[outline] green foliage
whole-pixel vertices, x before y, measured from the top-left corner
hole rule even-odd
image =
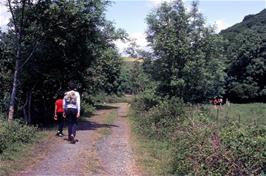
[[[131,86],[132,92],[133,94],[137,94],[145,90],[145,89],[150,83],[150,81],[148,77],[144,72],[142,67],[142,63],[137,61],[136,60],[133,64],[133,67],[132,67],[129,81]]]
[[[92,104],[88,103],[83,103],[82,106],[82,110],[81,108],[82,115],[89,116],[92,114],[93,114],[93,113],[95,110],[95,108]]]
[[[266,159],[265,154],[266,149],[265,146],[266,142],[265,133],[266,133],[265,128],[258,128],[254,126],[240,126],[236,124],[227,124],[219,128],[215,123],[208,121],[204,118],[200,117],[201,118],[188,119],[188,121],[182,125],[182,128],[176,131],[176,138],[174,143],[175,153],[175,163],[173,167],[175,174],[180,175],[193,174],[191,173],[202,175],[256,175],[260,174],[264,168]]]
[[[265,54],[266,42],[265,23],[266,10],[262,10],[259,14],[246,16],[242,22],[235,25],[221,32],[221,35],[229,41],[226,44],[227,61],[228,63],[227,74],[228,74],[226,86],[227,92],[226,92],[231,101],[238,102],[249,102],[256,101],[265,102],[265,78],[266,69]]]
[[[216,35],[212,27],[205,27],[205,23],[201,13],[198,10],[198,3],[194,2],[192,4],[192,10],[189,12],[186,11],[182,0],[178,0],[173,2],[167,3],[166,2],[152,12],[147,18],[148,27],[147,36],[149,44],[152,48],[152,54],[153,58],[144,58],[146,69],[151,73],[154,80],[158,81],[159,84],[157,92],[163,95],[175,96],[182,97],[185,102],[204,102],[208,97],[224,93],[223,87],[225,74],[224,71],[225,68],[223,64],[223,42],[222,38]]]
[[[131,95],[119,95],[113,94],[115,95],[108,95],[104,97],[102,102],[107,103],[120,103],[124,102],[122,103],[128,102],[126,103],[131,103],[132,98]]]
[[[11,53],[10,52],[10,46],[5,43],[4,40],[7,37],[6,34],[5,34],[0,31],[0,85],[1,83],[0,90],[0,112],[3,112],[7,110],[9,99],[9,90],[11,89],[12,77],[12,60],[9,58]]]
[[[86,84],[86,91],[91,94],[96,95],[102,92],[109,94],[119,93],[120,80],[121,70],[122,61],[120,57],[116,51],[111,48],[109,49],[104,50],[106,51],[102,51],[103,56],[99,58],[96,59],[92,64],[86,71],[86,76],[84,80]]]
[[[16,117],[22,117],[29,123],[47,124],[50,120],[51,122],[55,99],[61,91],[66,91],[68,81],[74,81],[78,86],[78,90],[86,103],[93,104],[91,97],[101,91],[111,94],[119,92],[119,82],[121,62],[120,57],[113,43],[114,40],[124,38],[126,35],[124,31],[120,29],[117,30],[112,23],[106,20],[104,11],[109,2],[104,0],[98,0],[88,1],[84,0],[78,1],[51,1],[41,0],[36,3],[26,2],[25,14],[22,43],[22,54],[19,81],[19,87],[16,99],[18,113]],[[0,98],[5,100],[9,98],[8,94],[11,90],[12,75],[15,65],[14,66],[15,46],[16,42],[13,29],[4,34],[0,33],[0,82],[6,85],[0,88]],[[6,110],[6,101],[0,101],[1,109]],[[18,6],[16,6],[18,11],[22,9]],[[91,96],[82,96],[87,93]],[[11,20],[11,27],[14,25]],[[18,2],[14,1],[15,5]]]
[[[195,174],[200,175],[258,175],[265,172],[266,155],[266,129],[264,124],[245,123],[253,120],[254,116],[265,116],[262,105],[258,110],[254,110],[254,106],[250,105],[243,105],[239,106],[230,105],[234,109],[229,112],[225,112],[226,116],[230,116],[230,121],[227,117],[221,120],[221,113],[218,120],[214,113],[202,106],[196,106],[186,105],[180,100],[175,98],[163,100],[157,100],[157,104],[149,108],[145,111],[145,102],[142,97],[137,99],[133,107],[135,112],[134,122],[138,133],[148,141],[156,140],[160,143],[167,143],[166,148],[155,145],[152,147],[159,147],[150,152],[160,153],[163,150],[171,151],[170,158],[166,161],[155,154],[153,157],[157,157],[161,159],[160,163],[161,167],[166,168],[161,175],[191,175]],[[243,111],[242,115],[247,111],[253,112],[246,115],[245,118],[249,118],[249,120],[238,122],[238,115],[237,111]],[[153,167],[152,163],[150,167]]]
[[[139,118],[136,120],[140,121],[139,126],[139,130],[142,134],[160,139],[165,138],[169,138],[170,136],[174,131],[179,122],[183,120],[184,114],[184,105],[183,101],[177,98],[173,97],[170,99],[163,100],[155,102],[152,102],[152,99],[148,99],[151,97],[144,96],[140,98],[136,101],[141,101],[133,105],[136,110],[136,116]],[[154,106],[146,110],[142,109],[144,108],[138,109],[141,105],[142,104],[144,104],[147,103],[149,104],[144,107],[146,108],[149,106]]]
[[[153,107],[159,104],[162,98],[156,95],[155,87],[157,86],[154,86],[154,87],[150,89],[146,89],[145,91],[141,93],[136,96],[133,102],[134,109],[139,113],[141,113],[147,111]]]
[[[125,58],[121,68],[120,81],[119,92],[122,93],[133,94],[137,94],[145,90],[150,84],[150,80],[148,76],[144,71],[143,67],[143,63],[137,58],[132,58],[132,60],[131,62],[127,57],[128,61]]]
[[[123,59],[123,63],[122,61],[120,76],[119,80],[120,80],[119,92],[122,93],[131,94],[132,92],[132,90],[130,80],[131,74],[131,70],[133,66],[133,63],[129,61],[125,61],[124,57]]]
[[[266,124],[266,104],[264,103],[251,103],[247,104],[234,104],[226,105],[222,106],[222,108],[215,109],[212,105],[206,105],[206,109],[208,109],[209,115],[216,119],[217,119],[217,115],[218,115],[218,119],[220,123],[236,121],[242,124],[247,126],[251,125],[260,126],[265,126]],[[217,113],[218,110],[218,114]]]
[[[7,150],[11,150],[14,145],[19,145],[23,144],[32,143],[35,139],[37,137],[36,130],[38,130],[34,127],[31,127],[24,124],[19,121],[13,121],[12,124],[9,124],[5,121],[1,120],[0,123],[0,154],[1,154]]]

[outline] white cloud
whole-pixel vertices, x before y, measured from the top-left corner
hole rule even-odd
[[[124,42],[120,40],[116,40],[114,43],[118,49],[121,54],[122,54],[127,47],[128,47],[129,43],[128,42]]]
[[[175,0],[150,0],[148,1],[153,2],[151,3],[155,6],[159,6],[161,3],[166,2],[171,2]]]
[[[228,28],[230,26],[228,24],[223,21],[225,20],[217,20],[215,21],[216,31],[217,33],[224,29]]]
[[[147,42],[145,33],[131,33],[133,34],[129,34],[129,38],[135,40],[137,45],[142,49],[146,49],[148,48],[147,45],[148,43]],[[120,53],[123,54],[125,50],[129,45],[130,41],[122,42],[124,41],[118,40],[114,42],[116,46],[119,50]]]
[[[8,11],[6,6],[2,3],[2,0],[0,3],[0,28],[2,29],[6,29],[7,27],[7,25],[9,21],[10,15]]]
[[[137,46],[138,44],[141,48],[145,48],[147,45],[148,44],[146,38],[146,34],[144,33],[134,33],[130,35],[130,38],[135,39],[136,39],[136,40]]]

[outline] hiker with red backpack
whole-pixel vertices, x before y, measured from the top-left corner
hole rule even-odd
[[[77,126],[77,118],[81,117],[80,116],[80,96],[79,92],[76,91],[76,85],[72,82],[71,81],[68,85],[68,86],[70,90],[67,92],[65,94],[63,101],[64,112],[64,116],[66,117],[68,124],[68,139],[71,143],[75,143],[75,139]]]
[[[60,93],[55,103],[55,109],[54,116],[54,120],[56,120],[58,124],[58,132],[56,134],[57,136],[62,137],[63,135],[64,118],[63,115],[64,110],[63,107],[63,97],[62,93]]]

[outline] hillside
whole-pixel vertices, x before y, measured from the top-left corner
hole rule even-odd
[[[236,24],[226,29],[221,31],[220,34],[221,34],[226,38],[231,38],[237,35],[238,34],[243,32],[248,29],[254,31],[255,31],[260,34],[266,34],[266,8],[259,13],[257,14],[252,14],[245,16],[242,22]]]
[[[227,70],[226,95],[231,101],[238,102],[265,102],[266,94],[266,85],[265,87],[266,71],[266,8],[259,13],[254,15],[248,15],[244,17],[243,21],[229,28],[224,30],[220,33],[227,41],[224,46],[226,51],[227,65],[228,63]]]

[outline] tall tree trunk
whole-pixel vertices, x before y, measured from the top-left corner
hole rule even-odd
[[[20,21],[17,21],[17,18],[15,18],[14,9],[12,8],[12,4],[11,0],[7,0],[10,12],[11,13],[14,25],[16,37],[16,56],[15,61],[16,59],[14,76],[13,81],[13,85],[10,100],[8,116],[8,121],[11,122],[13,121],[15,108],[16,102],[16,98],[19,81],[19,79],[21,72],[21,62],[22,36],[22,31],[24,19],[24,12],[25,8],[26,0],[22,0],[21,3],[21,17]]]
[[[21,58],[20,60],[21,54],[21,47],[19,43],[18,46],[19,44],[16,57],[15,73],[14,71],[13,85],[10,99],[10,100],[8,116],[8,121],[10,122],[12,121],[14,117],[14,113],[16,102],[16,98],[18,85],[19,81],[20,71],[19,66],[20,68],[20,62]]]

